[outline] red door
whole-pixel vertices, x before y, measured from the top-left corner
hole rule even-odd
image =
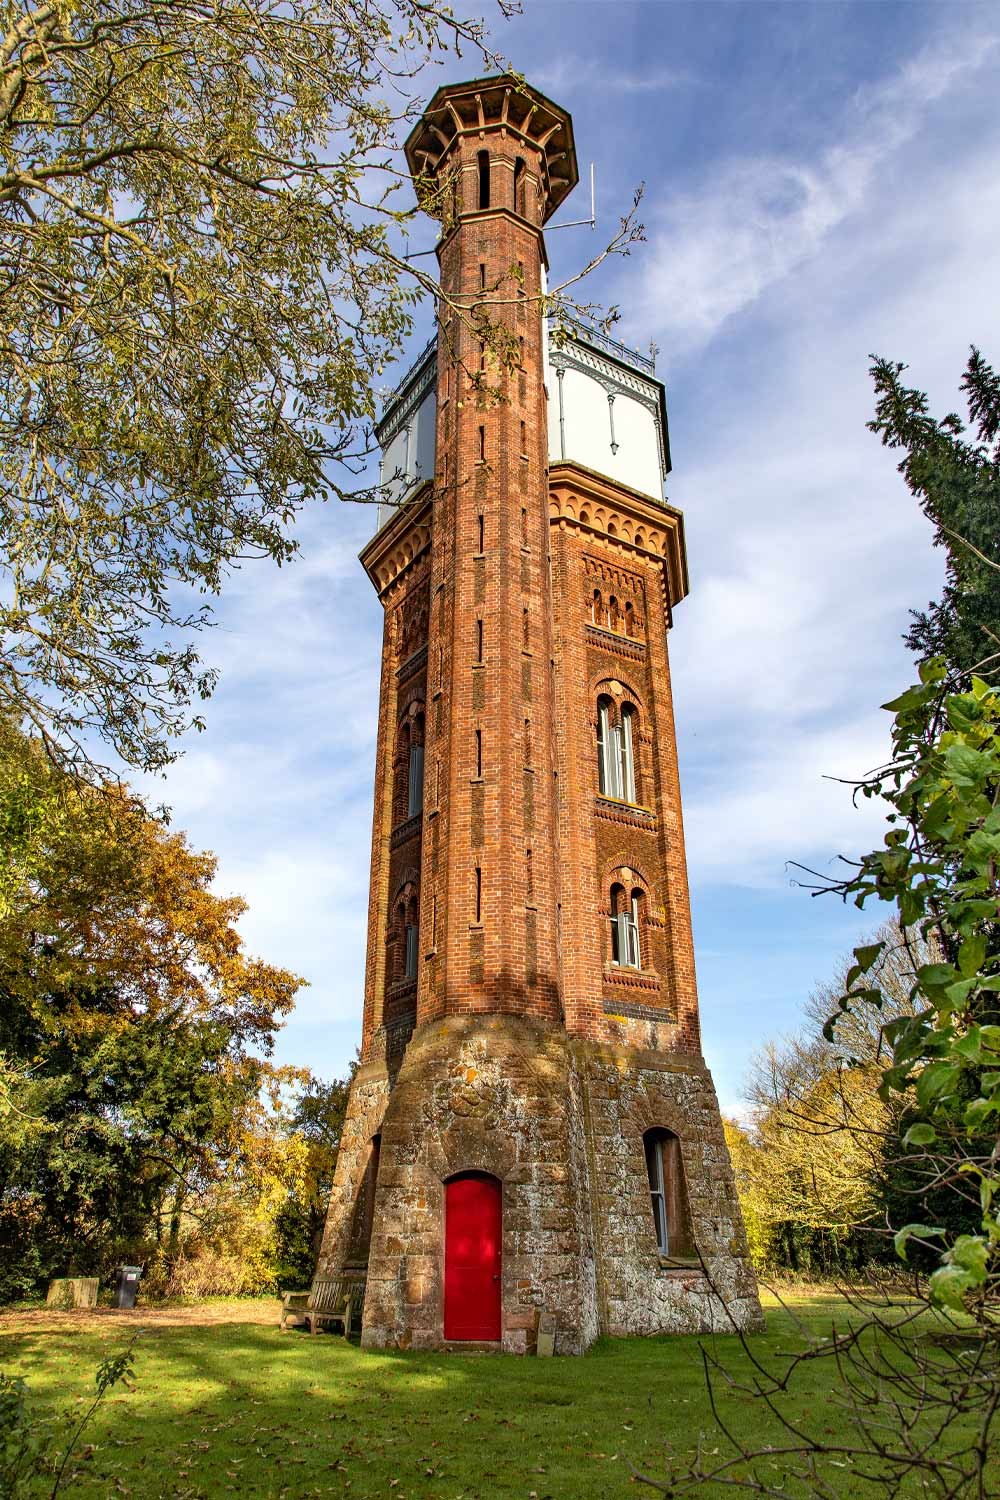
[[[445,1279],[444,1338],[451,1340],[499,1340],[501,1335],[501,1184],[496,1178],[480,1174],[469,1174],[446,1183],[445,1208]]]

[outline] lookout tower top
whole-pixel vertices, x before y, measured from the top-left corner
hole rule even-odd
[[[541,222],[546,222],[579,180],[571,116],[533,87],[511,74],[503,74],[439,87],[404,145],[407,162],[414,179],[442,189],[444,173],[454,168],[456,155],[464,156],[475,147],[475,141],[497,133],[538,153],[541,169]],[[446,217],[445,209],[431,204],[428,209],[436,217]],[[464,144],[465,150],[456,153],[455,146]]]

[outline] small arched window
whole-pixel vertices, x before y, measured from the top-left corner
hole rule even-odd
[[[423,802],[424,770],[423,715],[414,720],[414,728],[408,754],[408,817],[414,817],[422,810]]]
[[[612,963],[617,966],[637,969],[641,968],[640,935],[640,920],[642,893],[638,888],[628,892],[623,885],[617,883],[611,887],[611,947]]]
[[[635,741],[637,730],[637,712],[632,704],[622,706],[619,722],[613,723],[613,704],[610,698],[603,696],[598,701],[597,745],[598,749],[598,786],[601,795],[634,804],[636,800]]]
[[[478,205],[480,210],[490,208],[490,160],[489,151],[482,150],[477,153],[478,175]]]
[[[513,181],[513,207],[516,214],[525,217],[525,193],[524,189],[526,165],[523,158],[517,157],[514,164]]]
[[[625,606],[625,634],[630,637],[634,637],[634,610],[631,602],[627,602]]]
[[[614,743],[616,732],[611,722],[612,701],[603,695],[598,701],[597,745],[598,753],[598,778],[599,792],[606,796],[615,796],[613,771],[614,765]]]
[[[634,736],[633,729],[636,713],[634,706],[626,704],[622,707],[619,746],[621,786],[620,794],[625,801],[634,804],[636,800],[635,779]]]
[[[643,1137],[646,1170],[649,1187],[654,1230],[658,1252],[662,1256],[690,1258],[694,1251],[679,1138],[671,1131],[657,1128],[646,1132]]]
[[[607,625],[612,632],[620,633],[620,618],[618,600],[614,595],[609,600]]]
[[[417,975],[418,943],[418,919],[416,898],[412,897],[406,909],[405,926],[405,954],[404,977],[408,980],[416,979]]]
[[[593,595],[591,603],[591,622],[595,625],[601,626],[602,622],[602,597],[600,589],[595,589]]]

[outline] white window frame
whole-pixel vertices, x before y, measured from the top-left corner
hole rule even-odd
[[[612,963],[616,966],[626,968],[641,969],[641,955],[639,937],[639,893],[633,892],[628,907],[611,915],[612,939]]]
[[[608,702],[600,702],[598,709],[598,732],[597,736],[599,781],[599,791],[602,796],[613,797],[611,771],[614,762],[613,747],[613,738],[614,732],[610,722],[610,712]]]
[[[635,711],[631,705],[626,705],[621,711],[621,728],[619,732],[619,752],[621,791],[622,798],[627,802],[634,805],[636,800],[633,722]]]
[[[654,1230],[658,1251],[661,1256],[669,1256],[669,1232],[667,1218],[665,1184],[663,1168],[663,1149],[664,1143],[661,1137],[655,1135],[650,1139],[644,1139],[643,1143],[650,1194]]]

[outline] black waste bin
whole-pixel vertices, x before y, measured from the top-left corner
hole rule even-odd
[[[135,1307],[139,1283],[143,1267],[124,1265],[116,1268],[114,1285],[115,1293],[115,1306],[120,1309],[131,1309]]]

